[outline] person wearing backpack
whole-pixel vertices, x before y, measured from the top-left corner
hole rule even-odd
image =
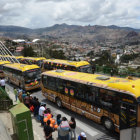
[[[70,127],[66,117],[64,117],[63,116],[62,121],[59,126],[58,129],[59,140],[70,140],[70,134],[69,136]]]

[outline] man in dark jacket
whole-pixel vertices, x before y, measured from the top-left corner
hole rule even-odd
[[[54,131],[52,127],[50,127],[50,120],[48,120],[46,124],[44,126],[44,131],[46,139],[47,140],[53,140],[52,137],[52,132]]]

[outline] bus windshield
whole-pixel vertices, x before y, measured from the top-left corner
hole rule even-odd
[[[92,73],[92,69],[91,65],[84,65],[86,66],[82,66],[78,67],[78,71],[81,72],[88,73]]]
[[[41,76],[41,72],[40,69],[31,69],[33,70],[29,70],[24,72],[24,76],[26,81],[36,80],[40,80]]]
[[[43,62],[43,60],[38,60],[36,63],[40,68]]]

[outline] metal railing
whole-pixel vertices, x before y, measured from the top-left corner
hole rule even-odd
[[[0,100],[0,110],[8,110],[13,104],[12,100]]]
[[[0,87],[0,110],[8,110],[13,104],[12,100],[10,99],[6,91],[4,90]]]

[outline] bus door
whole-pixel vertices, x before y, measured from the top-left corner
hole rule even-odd
[[[121,102],[120,105],[120,115],[119,119],[120,125],[120,130],[129,128],[134,127],[138,126],[137,125],[137,106],[129,103],[123,102]]]

